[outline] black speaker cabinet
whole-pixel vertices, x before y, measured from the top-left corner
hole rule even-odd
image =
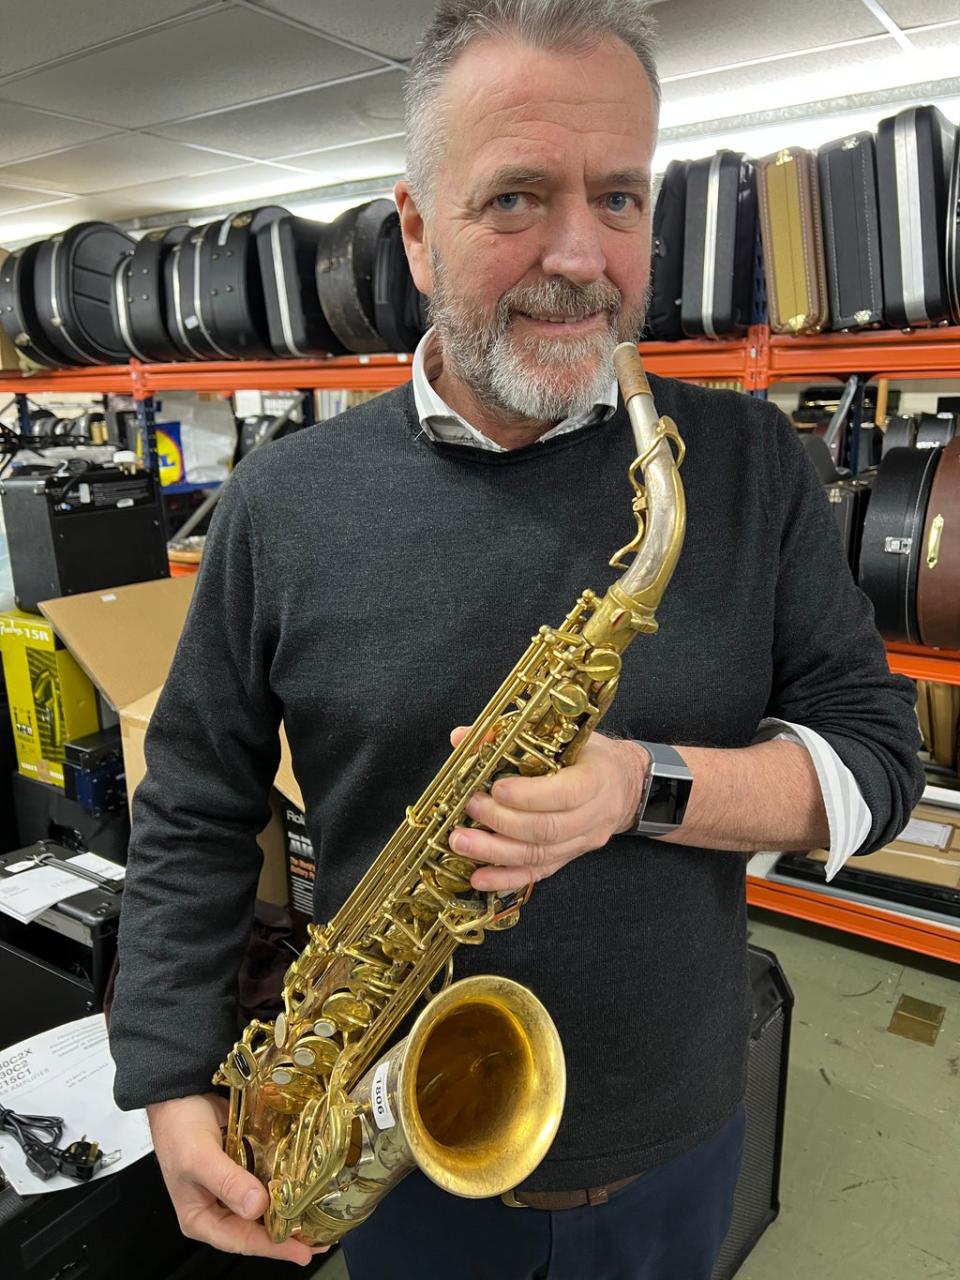
[[[779,1190],[790,1028],[794,997],[776,957],[769,951],[751,946],[749,955],[754,1011],[748,1059],[745,1144],[741,1170],[736,1191],[731,1225],[711,1280],[732,1280],[762,1234],[779,1213]]]
[[[111,465],[72,468],[69,463],[60,468],[35,464],[21,469],[0,483],[16,602],[21,610],[36,613],[42,600],[169,576],[163,514],[157,480],[149,471],[131,474]]]

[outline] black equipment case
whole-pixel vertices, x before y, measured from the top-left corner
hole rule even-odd
[[[0,486],[17,607],[29,612],[38,612],[38,601],[169,576],[165,531],[158,481],[149,471],[138,470],[130,474],[118,467],[73,460],[58,467],[36,464],[23,467],[1,481]]]
[[[958,130],[955,147],[947,205],[946,264],[948,293],[953,323],[960,325],[960,130]]]
[[[34,280],[38,253],[42,242],[38,241],[8,254],[0,271],[0,320],[7,335],[22,354],[36,362],[53,368],[66,366],[69,362],[58,346],[48,340],[41,326],[37,308]]]
[[[910,108],[879,122],[877,138],[877,160],[886,319],[892,325],[903,328],[936,324],[949,318],[950,304],[946,276],[946,249],[947,201],[956,144],[956,128],[933,105]]]
[[[265,223],[255,232],[271,349],[277,356],[296,357],[345,354],[346,349],[333,333],[321,308],[317,287],[316,264],[318,255],[328,233],[327,224],[286,214]]]
[[[174,246],[186,238],[193,228],[183,224],[169,228],[150,231],[139,241],[132,255],[118,263],[114,279],[114,298],[119,329],[130,354],[143,361],[174,361],[183,354],[182,349],[171,340],[167,323],[167,294],[164,284],[164,261]]]
[[[751,321],[754,260],[756,240],[757,204],[755,169],[741,154],[721,150],[713,158],[692,162],[688,171],[685,215],[681,315],[682,330],[690,337],[744,336]]]
[[[170,342],[182,359],[206,359],[217,355],[213,347],[205,341],[197,319],[198,304],[195,300],[194,276],[195,250],[194,240],[200,235],[199,229],[191,228],[188,235],[172,245],[162,259],[165,325]]]
[[[393,211],[384,221],[381,227],[376,250],[373,283],[375,321],[379,333],[388,351],[413,352],[424,332],[421,320],[420,295],[413,281],[403,243],[399,214]]]
[[[877,628],[886,639],[921,645],[916,606],[916,591],[921,556],[926,552],[922,544],[927,506],[935,472],[942,454],[940,449],[893,449],[885,455],[875,481],[864,525],[859,567],[859,585],[873,603]]]
[[[667,166],[657,198],[653,219],[651,282],[651,297],[647,320],[651,340],[672,340],[682,338],[681,299],[683,284],[684,236],[687,184],[689,164],[684,161],[671,161]]]
[[[119,264],[133,254],[135,245],[131,237],[107,223],[89,222],[79,224],[39,244],[34,272],[35,304],[41,328],[48,342],[63,353],[68,364],[107,364],[127,361],[129,353],[122,336],[115,308],[114,281]]]
[[[192,238],[195,249],[195,291],[199,306],[197,317],[201,331],[218,355],[230,358],[257,359],[272,356],[270,334],[261,268],[258,233],[287,215],[287,211],[279,206],[264,206],[235,214],[203,228],[199,236]]]
[[[380,199],[343,211],[330,226],[329,236],[321,248],[316,264],[318,289],[321,305],[330,327],[348,351],[359,354],[383,352],[388,348],[376,327],[373,282],[378,244],[383,224],[396,209],[392,200]]]
[[[712,1280],[731,1280],[769,1225],[780,1213],[779,1191],[793,994],[775,954],[755,946],[748,951],[753,1001],[753,1018],[748,1052],[745,1141],[740,1174],[736,1190],[731,1224],[712,1275]]]
[[[856,580],[858,572],[864,522],[870,498],[874,476],[863,475],[854,479],[843,478],[826,486],[827,496],[834,514],[852,574]]]
[[[830,328],[840,330],[877,326],[883,322],[883,282],[874,137],[869,133],[859,133],[819,148],[818,157],[824,242],[830,305]]]

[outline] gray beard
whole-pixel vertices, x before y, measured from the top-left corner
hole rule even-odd
[[[430,302],[430,315],[439,337],[445,364],[485,405],[511,419],[519,418],[537,423],[554,422],[586,413],[608,393],[613,374],[612,355],[617,343],[637,339],[642,330],[647,304],[647,295],[632,313],[622,313],[620,292],[605,280],[581,287],[555,276],[532,286],[516,286],[499,299],[494,319],[489,325],[477,320],[475,312],[454,297],[444,267],[435,250],[432,254],[433,292]],[[603,311],[608,321],[606,330],[575,340],[518,336],[510,321],[517,311],[539,314],[578,316]],[[580,366],[585,370],[573,385],[556,374]]]

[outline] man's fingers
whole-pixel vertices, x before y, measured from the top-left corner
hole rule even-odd
[[[455,748],[460,744],[470,731],[470,726],[459,726],[451,731],[450,737],[451,745]]]
[[[549,864],[561,864],[583,852],[585,847],[582,837],[550,844],[543,844],[519,840],[474,828],[470,829],[455,829],[450,838],[450,846],[453,850],[479,862],[512,867],[522,866],[536,868]]]
[[[221,1205],[209,1205],[181,1216],[181,1228],[188,1237],[206,1242],[223,1251],[250,1256],[259,1256],[306,1265],[311,1261],[313,1255],[310,1247],[299,1241],[291,1239],[281,1243],[271,1241],[262,1223],[242,1220]]]
[[[466,807],[467,816],[489,830],[516,840],[529,842],[539,845],[554,845],[573,839],[592,821],[590,811],[584,808],[559,811],[537,812],[523,811],[500,804],[487,794],[477,793]],[[472,846],[480,837],[474,837],[473,829],[456,829],[465,833]],[[468,852],[467,848],[458,848],[459,852]]]
[[[579,764],[561,770],[557,773],[538,777],[512,777],[500,779],[493,784],[490,794],[495,801],[512,809],[530,812],[558,812],[579,808],[597,791],[597,779]]]
[[[528,866],[482,866],[471,876],[471,884],[477,891],[504,893],[521,889],[532,883],[545,879],[559,870],[563,863],[557,862],[534,867]]]
[[[216,1145],[205,1141],[202,1146],[195,1149],[187,1175],[190,1180],[210,1193],[233,1213],[244,1219],[256,1220],[265,1212],[268,1204],[268,1193],[256,1177],[242,1169]]]

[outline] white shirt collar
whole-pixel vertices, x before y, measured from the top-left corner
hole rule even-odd
[[[471,446],[497,452],[507,452],[504,448],[468,422],[448,406],[432,386],[431,379],[436,379],[442,370],[442,354],[437,343],[435,330],[431,327],[420,341],[414,355],[412,370],[413,388],[418,416],[423,433],[431,440]],[[616,377],[612,376],[607,391],[587,412],[565,419],[539,437],[538,444],[609,417],[618,406],[618,386]]]

